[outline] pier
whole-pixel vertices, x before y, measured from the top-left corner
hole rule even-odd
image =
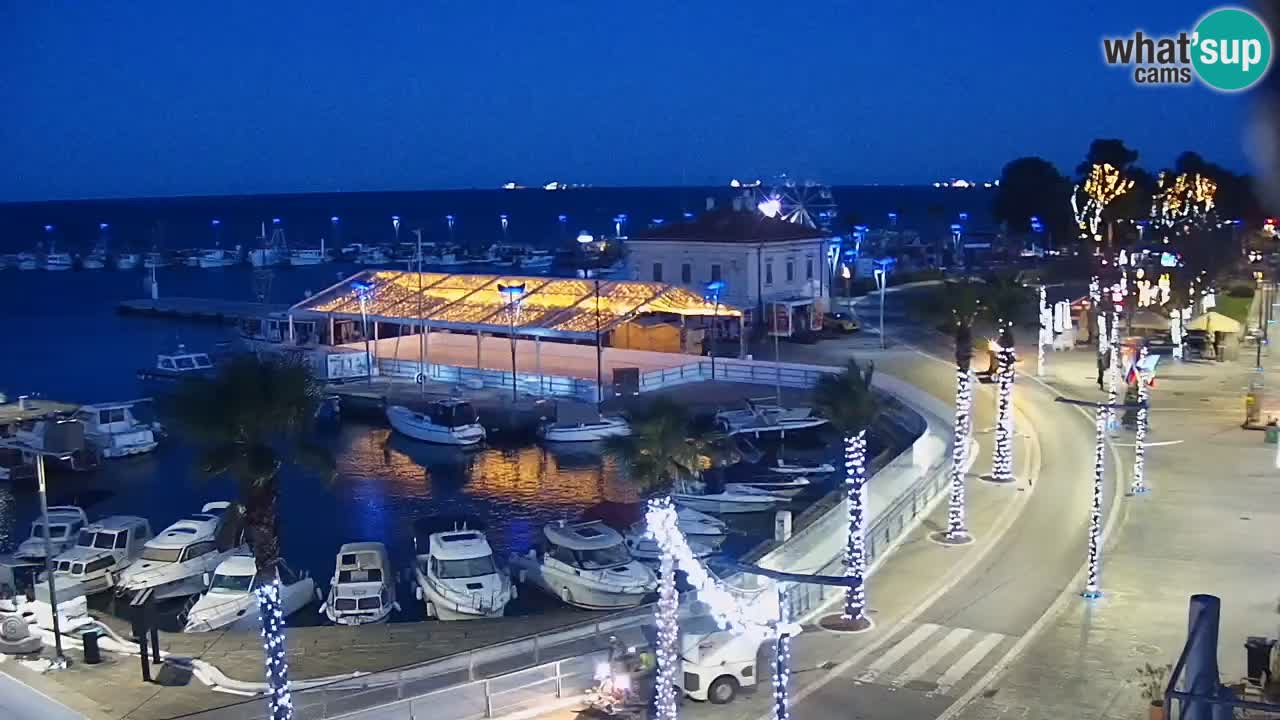
[[[126,315],[136,315],[173,318],[220,323],[236,323],[243,319],[264,317],[271,313],[288,311],[289,305],[284,303],[263,303],[247,301],[224,300],[213,298],[179,297],[153,299],[125,300],[117,305],[117,312]]]

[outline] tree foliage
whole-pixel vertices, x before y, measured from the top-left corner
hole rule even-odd
[[[813,390],[815,407],[823,417],[827,418],[833,427],[846,437],[854,435],[868,427],[880,410],[880,402],[871,388],[874,364],[869,362],[864,366],[851,358],[842,372],[838,374],[824,374],[818,381]]]
[[[703,472],[718,464],[732,460],[735,454],[726,435],[711,431],[698,431],[693,428],[692,417],[685,406],[668,397],[660,397],[646,407],[633,413],[630,419],[631,436],[606,438],[605,451],[627,468],[627,477],[646,494],[663,494],[671,491],[688,492],[692,483],[700,478]]]
[[[1038,157],[1021,157],[1004,165],[993,207],[993,216],[1013,232],[1025,232],[1031,230],[1031,217],[1038,217],[1052,235],[1057,245],[1066,244],[1074,237],[1074,223],[1070,208],[1071,182],[1050,162]]]

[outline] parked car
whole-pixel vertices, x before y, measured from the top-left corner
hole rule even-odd
[[[823,324],[824,328],[830,328],[839,333],[846,334],[855,332],[860,329],[860,323],[851,313],[845,312],[829,312],[824,314]]]
[[[783,341],[802,344],[814,344],[821,340],[821,335],[815,331],[809,330],[795,330],[791,335],[781,337]]]

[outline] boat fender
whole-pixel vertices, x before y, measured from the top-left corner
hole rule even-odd
[[[322,594],[319,588],[315,587],[313,590],[317,603],[324,604],[324,599]]]
[[[414,592],[416,600],[421,601],[423,600],[423,592],[421,587],[415,587]]]

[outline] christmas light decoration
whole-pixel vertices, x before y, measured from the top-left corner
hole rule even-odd
[[[1121,374],[1120,365],[1119,319],[1117,306],[1113,303],[1109,323],[1111,336],[1109,344],[1110,354],[1110,366],[1108,376],[1108,405],[1115,405],[1118,395],[1118,386]],[[1113,427],[1115,419],[1115,408],[1109,408],[1107,416],[1108,428]]]
[[[1182,326],[1182,309],[1175,308],[1171,311],[1170,328],[1171,342],[1173,346],[1172,355],[1174,359],[1181,360],[1184,356]]]
[[[997,415],[990,481],[1004,483],[1013,482],[1012,457],[1012,439],[1014,426],[1012,402],[1011,398],[1014,379],[1015,350],[1006,326],[1002,334],[997,353],[998,364],[997,375],[998,384],[997,399]]]
[[[259,586],[256,591],[262,625],[261,634],[263,639],[265,664],[269,690],[270,720],[291,720],[293,712],[288,676],[288,666],[285,650],[284,617],[280,593],[280,581],[272,569],[273,580]]]
[[[788,690],[790,670],[790,628],[788,627],[789,615],[785,594],[779,590],[778,597],[778,622],[775,631],[775,654],[773,666],[773,692],[775,720],[789,720],[789,695]]]
[[[1148,409],[1146,405],[1148,397],[1148,380],[1143,370],[1144,362],[1149,354],[1145,345],[1140,349],[1139,358],[1134,370],[1138,391],[1137,396],[1140,406],[1137,410],[1137,426],[1135,432],[1135,449],[1133,476],[1130,493],[1136,495],[1149,491],[1145,484],[1145,442],[1148,420]]]
[[[1105,466],[1104,462],[1105,450],[1105,439],[1109,408],[1100,405],[1095,412],[1095,438],[1094,471],[1088,542],[1088,564],[1086,585],[1083,594],[1085,598],[1096,598],[1101,596],[1099,581],[1101,514]]]
[[[957,368],[956,379],[955,416],[953,430],[953,446],[952,461],[949,478],[950,490],[948,509],[948,527],[942,538],[943,542],[957,544],[968,542],[972,539],[966,527],[964,470],[968,452],[968,432],[971,421],[972,391],[972,374],[969,368]]]
[[[1204,222],[1214,208],[1217,188],[1216,182],[1209,178],[1196,173],[1183,173],[1175,175],[1166,171],[1159,174],[1156,191],[1152,197],[1152,224],[1166,228],[1175,228],[1180,225]]]
[[[866,555],[865,546],[866,498],[865,486],[866,482],[866,431],[862,430],[857,435],[846,437],[845,455],[848,527],[844,575],[852,581],[847,589],[842,618],[846,624],[860,628],[871,626],[871,620],[865,614],[866,599],[865,592]]]
[[[1037,347],[1037,376],[1044,376],[1045,354],[1045,346],[1053,343],[1053,315],[1046,299],[1046,290],[1042,285],[1039,289],[1039,319],[1040,323]]]
[[[676,559],[674,553],[662,552],[660,560],[660,575],[659,596],[656,610],[657,670],[655,679],[656,715],[659,720],[676,720],[678,695],[676,685],[677,675],[681,667],[678,644],[679,630],[678,616],[679,598],[676,587]]]
[[[1083,239],[1098,242],[1103,240],[1101,233],[1102,215],[1106,207],[1134,187],[1134,181],[1123,177],[1120,170],[1109,164],[1094,164],[1083,184],[1076,187],[1072,195],[1072,207]]]

